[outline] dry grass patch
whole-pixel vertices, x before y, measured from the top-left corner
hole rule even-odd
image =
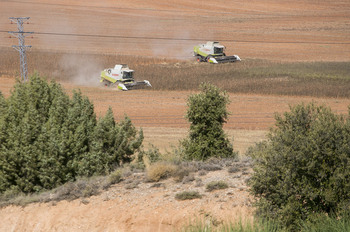
[[[202,198],[202,196],[199,192],[195,191],[185,191],[183,192],[178,193],[175,195],[175,199],[180,200],[187,200],[198,199]]]
[[[228,184],[226,182],[222,181],[213,181],[209,183],[206,185],[206,189],[209,193],[210,192],[215,190],[224,189],[228,188]]]
[[[120,182],[123,180],[122,169],[118,169],[107,176],[97,176],[86,178],[79,179],[73,182],[69,182],[52,190],[38,193],[31,194],[27,194],[19,193],[15,191],[8,191],[1,195],[0,196],[0,207],[4,207],[8,205],[17,205],[24,206],[32,203],[41,202],[56,202],[60,201],[65,200],[71,201],[80,198],[87,198],[91,196],[98,195],[103,191],[107,189],[112,185]]]
[[[163,179],[169,178],[170,177],[174,175],[178,170],[178,166],[174,164],[163,162],[157,162],[148,167],[146,176],[148,181],[155,182],[157,182]]]

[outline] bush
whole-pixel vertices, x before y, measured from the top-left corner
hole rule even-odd
[[[149,167],[147,171],[147,178],[148,180],[153,182],[157,182],[162,179],[165,179],[172,176],[177,172],[178,168],[176,165],[168,163],[162,162],[157,162]]]
[[[228,184],[226,182],[222,181],[213,181],[209,183],[206,186],[206,190],[210,192],[215,190],[224,189],[228,188]]]
[[[185,177],[189,176],[190,172],[190,170],[188,168],[180,166],[178,166],[176,170],[173,174],[173,179],[177,182],[182,182]]]
[[[108,180],[110,184],[114,184],[118,183],[122,181],[122,171],[119,169],[118,169],[114,171],[109,175]]]
[[[204,163],[201,167],[202,170],[209,171],[215,171],[222,170],[222,167],[221,166],[216,164]]]
[[[148,159],[148,163],[151,164],[155,163],[161,160],[161,154],[158,148],[151,144],[149,149],[146,151],[142,149],[139,154],[140,158],[140,163],[141,161],[144,162],[141,159],[145,158],[144,157]]]
[[[343,232],[350,231],[350,213],[349,211],[336,215],[332,213],[330,215],[320,214],[313,215],[311,220],[302,223],[302,232],[321,232],[336,231]]]
[[[189,137],[181,142],[184,149],[184,158],[190,160],[205,160],[212,157],[235,157],[237,154],[233,150],[232,146],[223,130],[223,123],[225,123],[229,114],[225,106],[229,103],[229,98],[227,94],[211,84],[201,84],[201,93],[192,95],[188,99],[187,106],[188,104],[188,109],[186,117],[191,124],[190,129]]]
[[[199,192],[195,191],[183,191],[185,192],[178,193],[175,195],[175,199],[180,200],[187,200],[198,199],[202,198],[202,196]]]
[[[78,198],[87,197],[88,197],[99,194],[101,190],[100,187],[101,183],[104,179],[101,177],[95,177],[93,178],[88,178],[90,179],[84,178],[78,179],[74,182],[68,182],[58,188],[54,189],[52,195],[52,200],[60,201],[63,200],[74,200]]]
[[[231,166],[233,167],[229,167],[228,170],[229,173],[236,173],[240,171],[240,168],[236,166]]]
[[[29,81],[23,84],[17,83],[10,97],[5,100],[0,93],[0,194],[11,188],[26,193],[37,192],[43,189],[51,189],[80,177],[107,174],[120,164],[131,161],[134,152],[138,150],[143,140],[143,134],[141,130],[139,134],[127,116],[119,123],[115,123],[111,108],[102,119],[97,120],[94,111],[94,107],[87,97],[82,96],[81,91],[74,91],[71,100],[58,83],[49,83],[36,74],[31,77]]]
[[[336,115],[328,108],[311,103],[307,105],[302,104],[291,108],[291,112],[285,112],[284,116],[276,115],[276,128],[272,128],[267,141],[259,144],[248,152],[254,159],[254,173],[249,182],[252,194],[257,198],[258,214],[263,217],[278,221],[287,229],[292,231],[299,230],[299,226],[302,221],[311,220],[310,216],[316,213],[326,213],[337,212],[350,209],[350,124],[350,118]]]

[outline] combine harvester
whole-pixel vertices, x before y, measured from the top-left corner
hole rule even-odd
[[[241,60],[238,55],[228,56],[224,53],[225,47],[218,42],[208,42],[205,44],[201,44],[194,47],[194,57],[195,55],[197,61],[199,62],[203,62],[216,63],[214,64],[220,63],[224,63],[240,61]]]
[[[142,88],[147,86],[152,87],[149,81],[146,80],[142,81],[135,81],[133,77],[134,70],[129,69],[128,65],[124,64],[117,64],[114,68],[110,68],[106,69],[101,72],[101,78],[100,82],[105,86],[107,86],[112,87],[117,86],[118,89],[126,91],[128,90],[138,88],[136,89]]]

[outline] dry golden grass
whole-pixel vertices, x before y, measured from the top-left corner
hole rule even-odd
[[[144,127],[143,130],[145,136],[144,145],[147,149],[152,144],[157,147],[160,151],[162,153],[170,152],[172,146],[174,147],[178,146],[180,140],[185,138],[188,134],[188,128],[175,128],[153,127]],[[261,141],[265,139],[267,131],[263,130],[239,130],[225,129],[225,131],[228,135],[229,139],[233,142],[234,150],[239,152],[240,157],[244,155],[248,147],[252,146],[256,143]]]
[[[148,180],[153,182],[157,182],[162,179],[166,179],[166,178],[170,177],[176,173],[178,166],[174,164],[163,162],[158,162],[148,167],[147,172],[147,178]]]

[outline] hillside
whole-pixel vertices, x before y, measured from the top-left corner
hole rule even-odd
[[[242,218],[250,220],[252,211],[251,206],[252,202],[248,195],[245,181],[249,178],[250,168],[249,160],[242,162],[234,162],[229,160],[225,162],[195,165],[189,166],[191,170],[200,170],[191,173],[180,181],[172,178],[158,182],[147,182],[144,173],[134,172],[125,173],[122,182],[114,185],[109,189],[96,196],[69,201],[54,201],[46,203],[32,204],[24,207],[10,206],[0,210],[0,216],[2,220],[0,231],[131,231],[173,231],[187,225],[191,222],[195,223],[199,220],[212,221],[218,226],[228,222]],[[186,191],[196,191],[202,195],[202,199],[184,200],[176,200],[175,195]],[[228,184],[228,188],[220,190],[208,191],[206,187],[212,181],[223,181]]]

